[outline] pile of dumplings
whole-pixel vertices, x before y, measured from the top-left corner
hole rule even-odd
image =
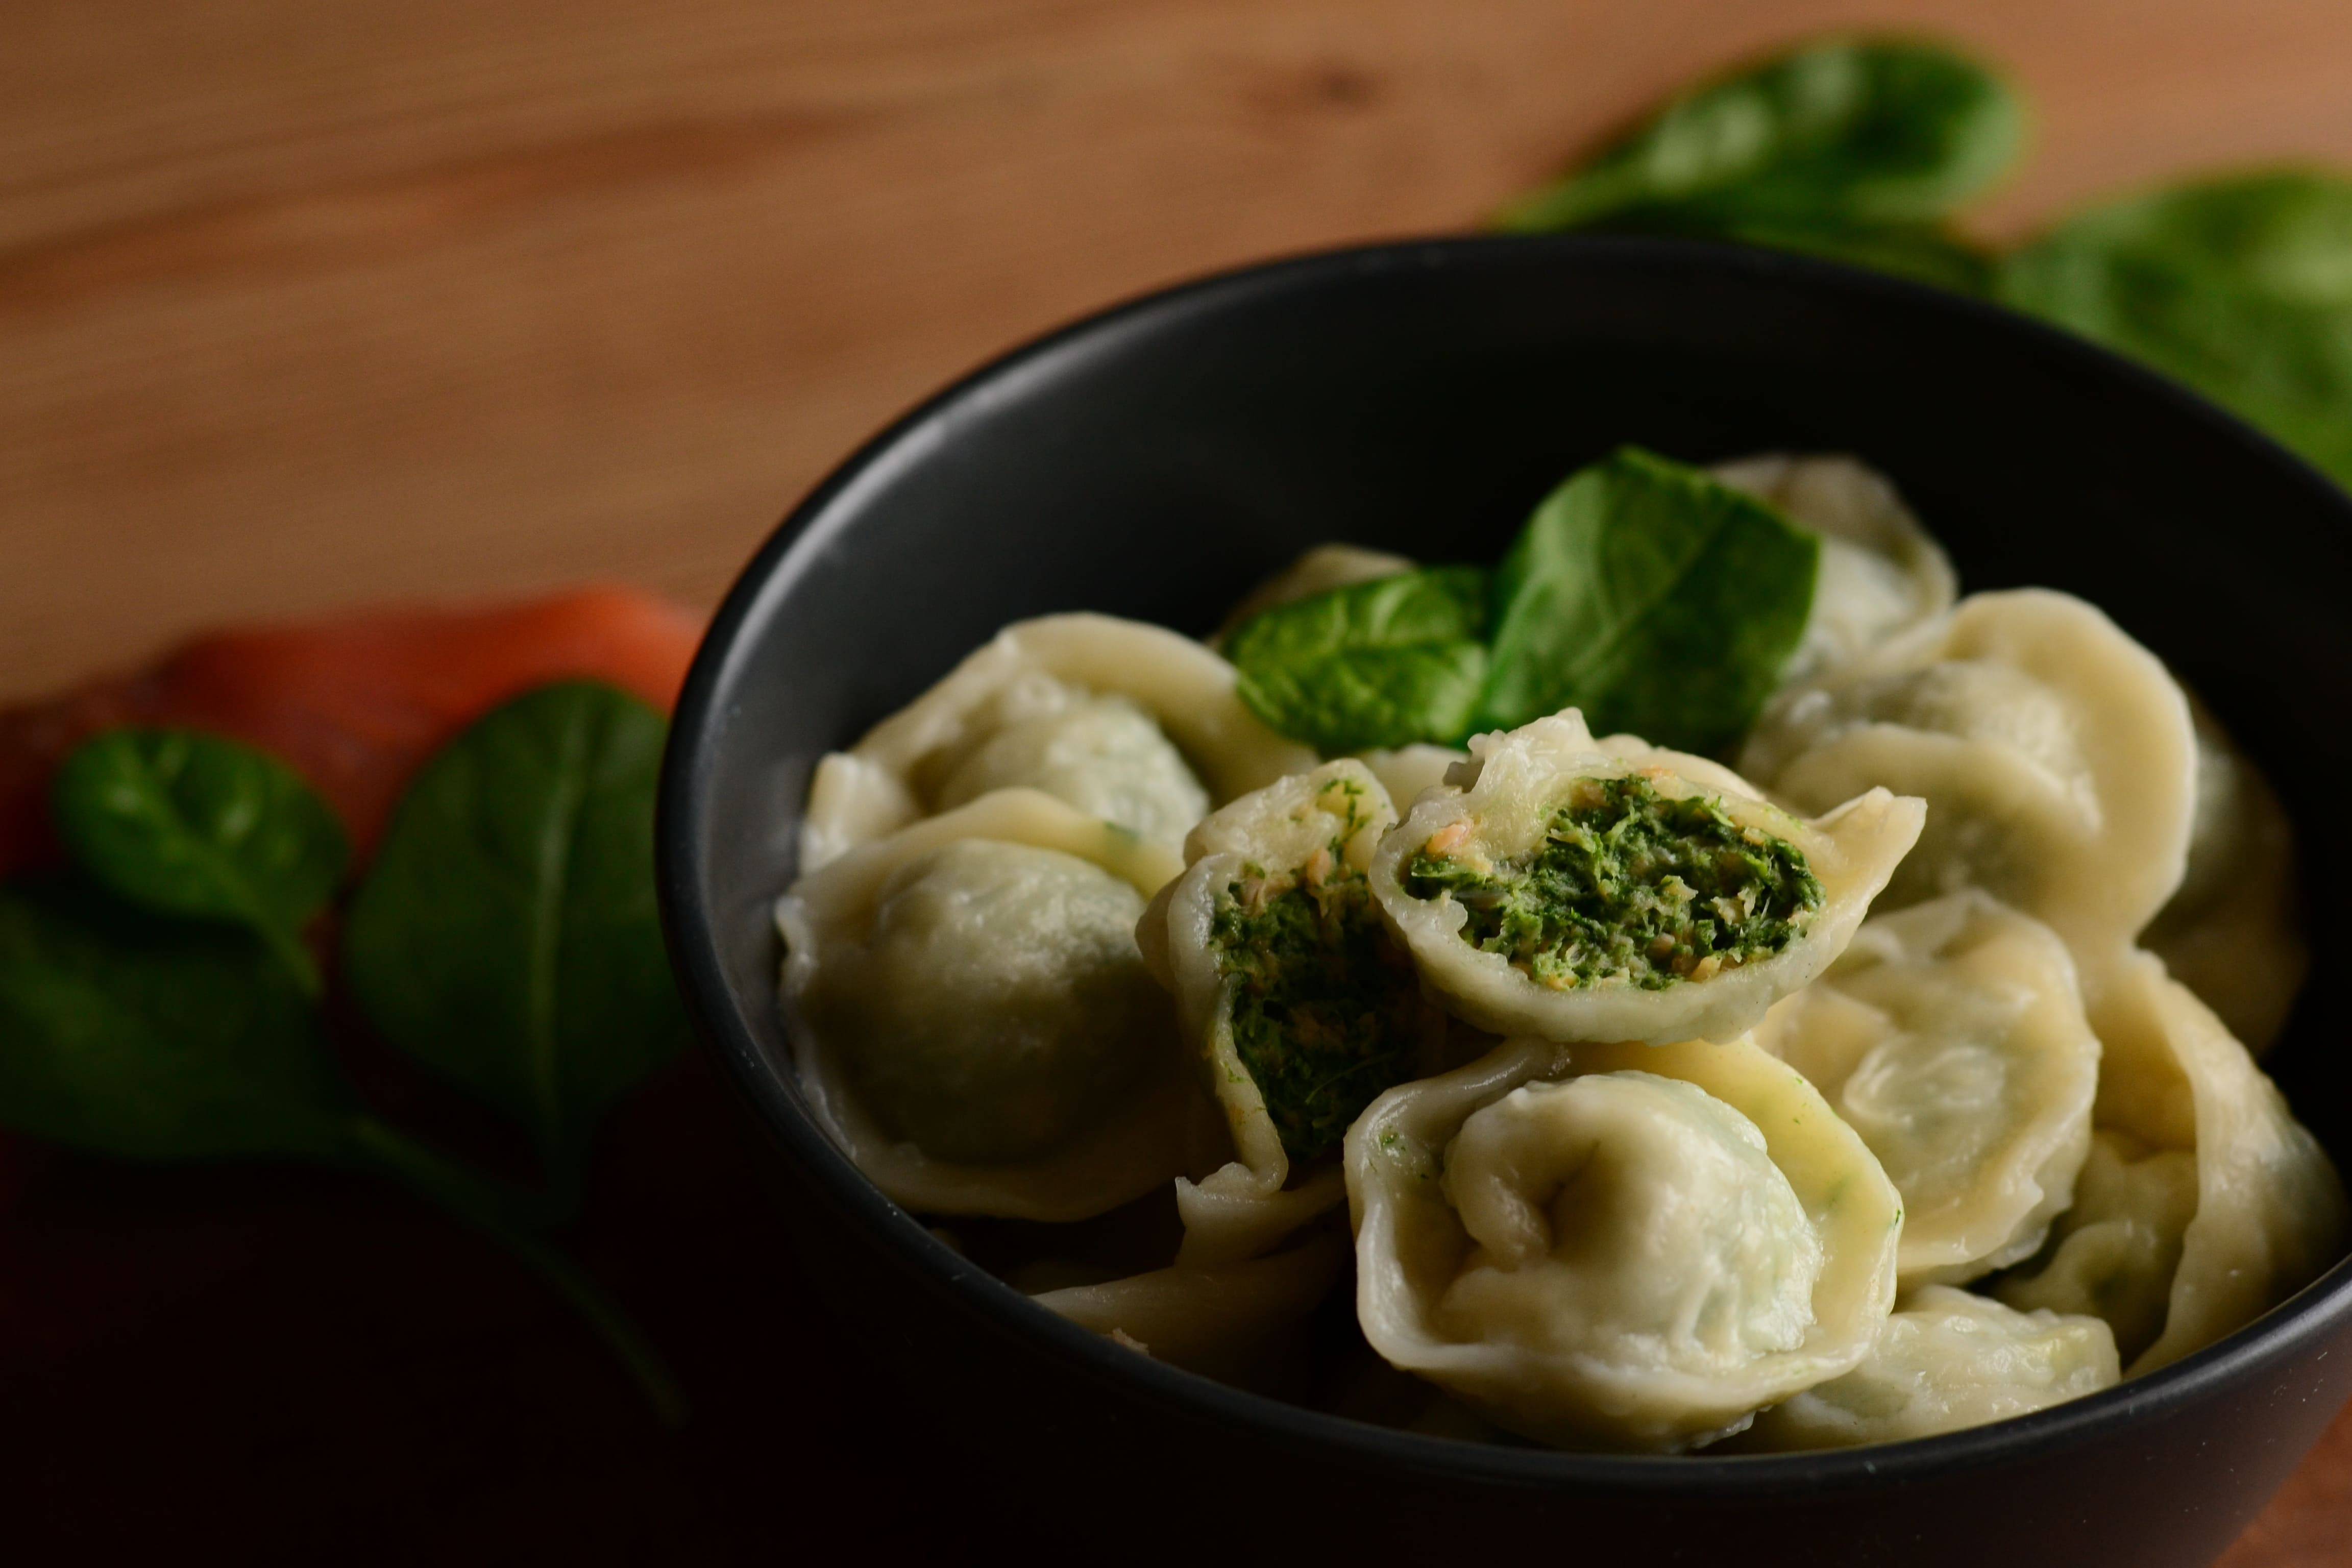
[[[1469,742],[1324,760],[1256,720],[1213,644],[1094,614],[1016,624],[814,776],[796,880],[777,905],[793,1067],[810,1111],[879,1189],[1051,1310],[1150,1356],[1343,1415],[1449,1436],[1600,1450],[1740,1452],[1846,1447],[1921,1437],[2033,1411],[2168,1364],[2240,1328],[2315,1279],[2346,1247],[2347,1203],[2334,1169],[2258,1066],[2303,977],[2286,823],[2266,784],[2158,662],[2092,605],[2050,591],[1957,595],[1944,555],[1881,478],[1850,458],[1762,457],[1716,469],[1822,535],[1822,564],[1807,633],[1733,766],[1590,730],[1575,709]],[[1615,780],[1704,806],[1750,841],[1800,850],[1819,895],[1778,950],[1643,984],[1547,981],[1465,931],[1465,904],[1412,873],[1435,852],[1477,866],[1522,864],[1566,806]],[[1315,1067],[1339,1017],[1379,1048],[1331,1068],[1306,1116],[1265,1054],[1284,1015],[1248,1012],[1266,963],[1233,935],[1280,899],[1297,900],[1359,973],[1310,975],[1282,1062]],[[1237,616],[1411,564],[1328,545],[1253,593]]]

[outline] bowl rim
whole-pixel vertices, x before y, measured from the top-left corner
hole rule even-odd
[[[723,699],[742,662],[747,632],[857,512],[862,495],[915,464],[948,437],[958,411],[1019,398],[1027,384],[1181,318],[1362,275],[1419,270],[1465,271],[1543,259],[1780,281],[1874,297],[1896,308],[1945,315],[2043,359],[2054,359],[2194,424],[2352,520],[2352,499],[2298,455],[2179,384],[2071,333],[1979,300],[1811,257],[1686,239],[1601,235],[1442,237],[1307,251],[1209,274],[1093,311],[995,355],[904,413],[844,458],[793,509],[746,564],[716,612],[682,686],[664,760],[656,831],[657,891],[670,957],[698,1035],[763,1132],[835,1213],[881,1247],[904,1277],[982,1313],[993,1329],[1062,1355],[1094,1382],[1121,1384],[1201,1418],[1237,1422],[1290,1445],[1317,1447],[1349,1461],[1494,1489],[1747,1498],[1927,1482],[1986,1466],[2026,1461],[2159,1420],[2303,1356],[2352,1325],[2352,1254],[2252,1323],[2171,1365],[2041,1411],[1944,1435],[1879,1445],[1769,1455],[1586,1453],[1463,1441],[1381,1427],[1233,1388],[1132,1352],[1045,1309],[964,1258],[881,1193],[815,1125],[740,1018],[698,872],[713,744],[730,725]]]

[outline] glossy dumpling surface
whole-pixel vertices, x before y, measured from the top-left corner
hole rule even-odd
[[[1101,1213],[1198,1166],[1209,1129],[1205,1100],[1178,1046],[1172,1006],[1145,966],[1132,931],[1146,898],[1175,870],[1172,855],[1034,789],[1003,790],[856,849],[795,883],[776,908],[786,952],[782,987],[800,1082],[814,1113],[866,1173],[898,1203],[929,1212],[1064,1220]]]
[[[2131,1376],[2168,1364],[2241,1328],[2314,1279],[2340,1255],[2347,1235],[2346,1196],[2328,1156],[2291,1112],[2276,1088],[2211,1011],[2147,954],[2136,954],[2094,1016],[2104,1047],[2097,1118],[2120,1179],[2095,1191],[2087,1167],[2082,1198],[2057,1229],[2050,1254],[2003,1284],[1999,1293],[2011,1303],[2098,1312],[2113,1323]],[[2194,1209],[2181,1224],[2182,1159],[2194,1162]],[[2160,1331],[2145,1339],[2161,1292]]]
[[[2075,1176],[2090,1148],[2100,1048],[2084,1014],[2068,951],[2048,928],[1982,894],[1969,891],[1865,921],[1846,951],[1814,984],[1776,1005],[1758,1040],[1806,1075],[1875,1153],[1905,1200],[1906,1215],[1900,1266],[1904,1285],[1963,1281],[2032,1255],[2074,1195]]]
[[[2195,795],[2195,749],[2186,698],[2159,662],[2095,607],[2063,594],[2025,590],[1970,595],[1952,612],[1775,698],[1742,751],[1741,772],[1799,810],[1822,810],[1874,784],[1928,802],[1926,829],[1888,885],[1880,907],[1885,909],[1978,887],[2053,926],[2074,951],[2087,992],[2095,994],[2107,965],[2172,895],[2184,872]]]
[[[2096,1317],[2014,1310],[1996,1301],[1949,1287],[1930,1285],[1906,1297],[1867,1355],[1854,1370],[1801,1393],[1761,1415],[1738,1445],[1744,1450],[1788,1450],[1850,1447],[1920,1438],[2021,1415],[2112,1386],[2120,1379],[2116,1346],[2106,1324]]]
[[[2170,973],[2197,994],[2259,1058],[2269,1047],[2285,1023],[2308,967],[2308,951],[2298,924],[2293,830],[2273,788],[2209,712],[2192,700],[2198,750],[2197,800],[2185,873],[2179,887],[2143,935],[2143,943],[2163,960]]]
[[[960,762],[937,791],[937,807],[947,810],[998,788],[1025,786],[1039,789],[1084,811],[1159,842],[1174,844],[1210,810],[1207,794],[1158,724],[1135,703],[1122,697],[1070,693],[1050,710],[1005,723]]]
[[[1464,1068],[1390,1090],[1349,1130],[1348,1188],[1357,1228],[1359,1319],[1370,1343],[1391,1364],[1434,1382],[1505,1427],[1560,1446],[1676,1450],[1741,1427],[1755,1410],[1853,1367],[1867,1352],[1893,1303],[1899,1201],[1873,1158],[1799,1075],[1748,1043],[1566,1047],[1517,1040]]]
[[[1731,1039],[1755,1025],[1776,999],[1806,984],[1838,954],[1921,827],[1922,805],[1872,788],[1811,822],[1776,807],[1721,765],[1620,736],[1595,740],[1575,710],[1476,739],[1454,784],[1426,794],[1373,855],[1371,889],[1429,984],[1466,1021],[1497,1035],[1531,1035],[1559,1041]]]
[[[1045,616],[1009,626],[908,707],[877,725],[849,750],[823,758],[813,781],[801,836],[801,868],[814,870],[847,849],[995,788],[1035,788],[1174,849],[1200,810],[1315,764],[1314,752],[1267,730],[1238,700],[1232,666],[1205,646],[1161,627],[1097,614]]]

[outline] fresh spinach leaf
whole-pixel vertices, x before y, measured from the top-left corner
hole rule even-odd
[[[97,735],[68,756],[57,775],[51,800],[58,832],[88,873],[125,899],[158,911],[241,923],[259,934],[308,994],[320,989],[318,971],[300,938],[304,927],[332,896],[349,859],[348,840],[332,810],[293,769],[260,752],[219,737],[181,730],[121,729]]]
[[[2021,100],[1999,76],[1951,50],[1919,42],[1843,38],[1814,44],[1706,85],[1678,99],[1572,174],[1512,205],[1498,220],[1505,228],[1527,231],[1670,223],[1720,234],[1739,222],[1802,226],[1817,231],[1896,227],[1933,222],[1989,185],[2009,167],[2021,142],[2023,116]]]
[[[158,1160],[257,1155],[338,1158],[343,1152],[356,1102],[324,1047],[314,1011],[266,947],[245,929],[169,919],[130,906],[80,879],[54,879],[0,886],[0,1122],[72,1146],[130,1158]]]
[[[1729,489],[1702,471],[1631,447],[1574,474],[1540,503],[1496,574],[1492,663],[1481,701],[1480,727],[1509,728],[1574,704],[1597,733],[1633,731],[1657,744],[1706,753],[1728,744],[1746,730],[1801,637],[1811,608],[1820,541],[1759,500]]]
[[[383,1035],[430,1069],[511,1114],[530,1130],[558,1190],[573,1192],[596,1121],[622,1096],[677,1050],[688,1030],[658,928],[653,880],[652,818],[665,724],[656,710],[610,685],[572,680],[535,690],[487,714],[428,764],[402,800],[351,911],[344,940],[345,968],[361,1009]]]
[[[1317,594],[1265,611],[1236,628],[1224,648],[1238,672],[1237,693],[1269,727],[1331,754],[1421,742],[1454,742],[1468,731],[1486,669],[1485,634],[1486,573],[1468,566],[1412,571]]]
[[[2005,303],[2059,324],[2174,375],[2268,431],[2347,486],[2352,486],[2352,180],[2319,173],[2278,171],[2213,179],[2113,203],[2080,214],[2008,258],[2000,269],[1997,293]]]

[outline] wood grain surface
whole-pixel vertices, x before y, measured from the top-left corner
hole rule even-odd
[[[1470,225],[1600,133],[1693,74],[1833,25],[1887,25],[1960,38],[2018,73],[2039,110],[2031,170],[1980,215],[1988,233],[2016,235],[2082,197],[2191,168],[2316,156],[2352,163],[2352,8],[2342,0],[12,0],[0,9],[0,697],[131,664],[194,626],[390,599],[464,597],[621,576],[707,605],[787,505],[864,435],[940,383],[1009,343],[1097,305],[1190,274],[1286,250]],[[2234,1568],[2352,1562],[2352,1424],[2344,1423],[2227,1561]]]

